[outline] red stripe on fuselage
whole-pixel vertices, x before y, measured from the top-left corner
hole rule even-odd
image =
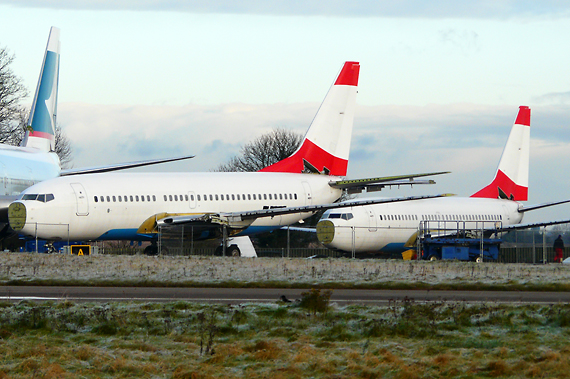
[[[500,198],[499,193],[499,189],[506,194],[508,198],[517,201],[528,201],[528,187],[518,185],[505,174],[499,170],[493,182],[470,197],[491,198],[495,199]]]
[[[293,155],[272,165],[260,170],[260,172],[277,172],[302,173],[304,169],[303,159],[305,160],[322,172],[323,172],[326,167],[330,171],[330,175],[339,176],[345,176],[347,172],[348,160],[336,157],[321,148],[309,140],[305,140],[300,149]]]

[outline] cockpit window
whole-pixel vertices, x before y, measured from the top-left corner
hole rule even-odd
[[[338,219],[349,220],[353,218],[353,214],[351,213],[332,213],[327,217],[330,219]]]
[[[54,200],[54,195],[52,194],[26,194],[22,195],[21,200],[35,200],[43,202],[48,202]]]

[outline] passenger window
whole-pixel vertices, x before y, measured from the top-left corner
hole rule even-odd
[[[188,201],[188,196],[189,195],[185,194],[185,200]],[[192,202],[194,200],[194,196],[192,194]]]
[[[139,196],[137,195],[135,195],[135,201],[138,202],[139,202]]]
[[[98,197],[96,196],[94,196],[94,202],[98,202]]]
[[[213,196],[211,193],[209,196],[209,200],[212,201],[213,201]]]
[[[251,201],[251,194],[248,194],[247,196],[249,201],[250,199]]]
[[[201,199],[200,195],[198,193],[197,198],[197,200],[200,201]]]
[[[269,200],[272,200],[272,196],[273,195],[269,194]],[[268,199],[267,198],[267,196],[265,193],[264,195],[264,200]]]
[[[156,199],[156,196],[154,195],[152,195],[152,199],[155,203]]]
[[[164,199],[164,201],[167,201],[167,195],[163,195]]]
[[[194,194],[190,195],[190,200],[193,201],[194,201],[194,195],[192,195]]]
[[[172,195],[168,195],[169,202],[170,200],[172,203],[173,199],[173,196]],[[138,197],[137,200],[138,202]]]
[[[294,199],[297,200],[297,195],[295,192],[294,197]]]
[[[141,201],[144,202],[145,200],[145,196],[143,195],[141,195]]]
[[[119,195],[118,197],[118,201],[121,202],[122,202],[122,196]]]
[[[253,200],[256,200],[256,194],[253,194]]]
[[[174,201],[178,201],[178,195],[174,195]]]

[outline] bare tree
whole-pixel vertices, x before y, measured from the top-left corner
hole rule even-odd
[[[18,129],[20,120],[24,111],[23,107],[20,105],[20,101],[27,97],[28,93],[20,78],[15,75],[10,68],[10,64],[14,61],[14,56],[9,54],[7,48],[0,48],[0,143],[7,143],[12,144],[12,136]]]
[[[228,163],[219,166],[213,171],[234,172],[252,172],[257,171],[286,158],[292,154],[301,144],[303,137],[299,134],[292,131],[280,128],[276,128],[270,132],[261,136],[253,141],[248,143],[242,147],[240,155],[232,157]]]
[[[55,131],[55,152],[58,156],[60,161],[61,168],[71,168],[72,156],[73,149],[69,140],[59,124],[56,124]],[[11,130],[11,134],[6,136],[7,138],[4,143],[10,144],[16,146],[20,145],[25,135],[29,114],[29,110],[22,108],[19,115],[18,127]]]

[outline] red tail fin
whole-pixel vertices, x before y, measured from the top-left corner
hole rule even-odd
[[[522,201],[528,200],[528,183],[529,161],[530,139],[530,108],[526,106],[521,106],[518,114],[506,144],[495,176],[493,182],[470,197],[501,198]]]
[[[360,66],[358,62],[345,62],[343,67],[335,82],[329,91],[311,125],[299,149],[289,157],[259,171],[266,172],[282,172],[301,173],[306,168],[323,173],[338,176],[345,176],[347,171],[354,113],[356,92]]]

